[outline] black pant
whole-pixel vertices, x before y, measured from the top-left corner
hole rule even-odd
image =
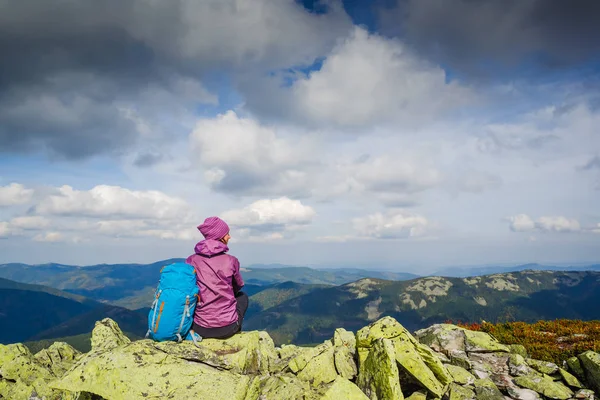
[[[243,319],[248,308],[249,300],[248,295],[240,291],[235,295],[236,301],[236,310],[238,317],[238,321],[224,327],[212,328],[208,328],[202,327],[194,323],[192,328],[194,332],[205,338],[211,338],[226,339],[241,331],[242,327]]]

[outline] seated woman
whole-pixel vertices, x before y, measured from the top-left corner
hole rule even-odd
[[[196,306],[192,330],[204,338],[216,338],[225,339],[242,330],[242,322],[248,306],[248,296],[240,290],[244,285],[240,272],[240,265],[237,258],[225,253],[229,250],[227,244],[230,238],[228,225],[218,217],[209,217],[197,228],[206,239],[197,243],[195,247],[195,253],[187,258],[186,262],[195,268],[200,299]]]

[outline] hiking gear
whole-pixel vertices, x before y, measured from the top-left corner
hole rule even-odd
[[[198,243],[195,248],[196,253],[188,257],[186,262],[194,267],[196,271],[196,281],[199,288],[200,299],[195,310],[194,322],[201,327],[210,328],[216,328],[230,325],[238,320],[235,295],[245,284],[240,274],[240,265],[237,258],[227,254],[228,247],[220,241],[208,239]]]
[[[197,228],[202,234],[206,239],[210,239],[219,240],[226,236],[229,232],[229,226],[221,219],[215,216],[205,219],[204,223],[198,226]]]
[[[196,278],[195,268],[191,265],[184,263],[176,263],[162,267],[160,274],[160,279],[148,317],[148,331],[145,338],[151,338],[156,341],[175,341],[180,342],[187,337],[193,321],[193,317],[199,294]]]
[[[248,307],[249,301],[248,295],[243,292],[238,292],[235,297],[236,299],[236,310],[238,317],[237,321],[227,326],[216,328],[205,328],[194,323],[192,326],[193,331],[199,334],[204,338],[210,338],[225,339],[234,335],[242,330],[243,319]]]

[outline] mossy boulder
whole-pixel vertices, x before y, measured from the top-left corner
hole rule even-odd
[[[435,397],[440,397],[444,394],[446,387],[452,380],[446,369],[439,359],[430,348],[422,344],[416,339],[401,325],[391,317],[385,317],[357,331],[357,346],[359,361],[359,371],[369,354],[374,342],[380,339],[389,339],[394,347],[395,358],[399,368],[422,387],[427,390]]]
[[[453,382],[457,383],[461,385],[470,385],[474,383],[476,378],[468,371],[464,368],[452,365],[447,365],[446,367],[453,380]]]
[[[554,379],[547,375],[535,373],[533,374],[516,377],[514,381],[518,386],[536,391],[538,393],[550,399],[564,400],[572,397],[574,392],[562,383],[563,382],[554,381]]]
[[[55,376],[62,376],[77,360],[81,355],[81,353],[70,345],[64,342],[56,342],[46,349],[43,349],[34,355],[35,359],[42,365],[53,372]]]
[[[449,387],[447,398],[449,400],[472,400],[476,399],[476,395],[474,391],[470,388],[459,385],[455,383],[451,383]]]
[[[592,351],[587,351],[578,356],[586,380],[591,388],[597,392],[595,393],[600,393],[600,354]]]
[[[535,370],[543,374],[551,375],[557,372],[558,372],[558,366],[555,364],[551,362],[542,361],[533,359],[526,359],[527,364]]]
[[[403,399],[399,378],[399,373],[396,361],[395,349],[392,340],[385,338],[380,338],[370,342],[370,350],[368,355],[361,365],[360,371],[358,376],[357,383],[364,393],[372,400],[383,399],[391,399],[396,400]]]

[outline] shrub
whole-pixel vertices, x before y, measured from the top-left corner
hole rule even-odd
[[[588,321],[560,319],[551,321],[539,321],[535,323],[515,322],[509,322],[493,324],[485,322],[481,323],[460,323],[456,324],[470,330],[486,332],[492,335],[504,344],[521,344],[526,348],[530,356],[535,359],[554,362],[562,366],[562,362],[587,350],[600,351],[600,321]]]

